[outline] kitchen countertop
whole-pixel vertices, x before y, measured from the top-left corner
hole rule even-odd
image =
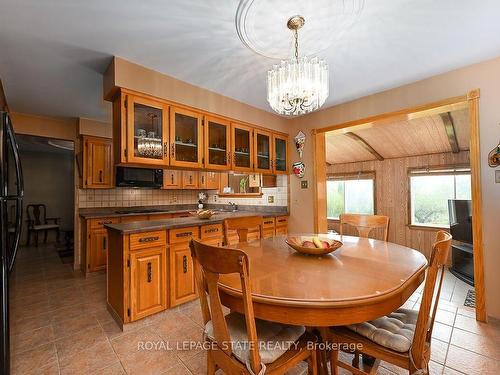
[[[183,204],[178,205],[156,206],[153,207],[149,206],[121,207],[91,208],[81,208],[79,211],[79,216],[85,219],[108,217],[115,217],[145,215],[158,215],[168,213],[177,213],[195,211],[198,207],[194,204],[191,205]],[[148,212],[138,212],[138,210],[148,211]],[[127,212],[116,212],[118,211],[129,211]],[[149,211],[147,210],[155,210],[153,211]]]
[[[262,212],[240,211],[235,212],[219,212],[215,214],[209,219],[200,219],[196,217],[180,218],[175,218],[160,220],[151,220],[126,223],[112,224],[106,224],[105,227],[110,230],[118,231],[120,233],[125,234],[138,233],[148,231],[162,230],[204,225],[222,223],[225,219],[229,218],[251,216],[259,215],[265,217],[287,216],[289,213],[277,212]]]

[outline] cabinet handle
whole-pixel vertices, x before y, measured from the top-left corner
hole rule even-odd
[[[157,241],[159,240],[159,236],[153,236],[151,237],[145,237],[141,238],[138,240],[140,243],[151,242]]]
[[[271,169],[273,169],[274,163],[273,159],[270,160],[270,165]]]
[[[175,158],[175,143],[172,143],[171,146],[171,158]]]
[[[152,280],[152,267],[151,262],[148,262],[147,265],[147,281],[149,284]]]
[[[220,230],[217,228],[210,228],[212,229],[207,229],[203,232],[208,233],[212,233],[217,232]]]
[[[103,251],[106,251],[107,247],[107,238],[105,237],[103,237]]]
[[[164,156],[168,156],[168,143],[166,142],[164,142]]]
[[[189,175],[189,184],[192,184],[192,175]]]
[[[203,174],[201,177],[201,184],[204,185],[205,183],[205,177]]]
[[[183,257],[183,273],[187,273],[187,266],[188,268],[187,261],[187,257],[185,254]]]
[[[176,237],[180,238],[183,237],[187,237],[192,235],[192,232],[181,232],[183,233],[178,233],[177,232]],[[188,217],[189,215],[188,216],[184,216],[180,215],[179,217]]]
[[[101,169],[99,172],[99,182],[102,182],[103,180],[103,172]]]
[[[171,173],[171,185],[174,185],[174,173]]]
[[[226,164],[229,165],[231,164],[231,155],[228,151],[226,159]]]
[[[98,222],[98,226],[99,225],[109,224],[113,222],[110,220],[106,220],[108,221],[104,221]]]

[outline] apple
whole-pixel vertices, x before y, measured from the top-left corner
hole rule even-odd
[[[321,241],[322,243],[323,248],[324,248],[326,249],[330,247],[330,243],[327,241]]]
[[[314,248],[315,246],[313,242],[311,241],[304,241],[302,244],[303,247]]]

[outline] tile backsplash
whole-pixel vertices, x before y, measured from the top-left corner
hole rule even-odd
[[[115,188],[113,189],[79,189],[77,193],[78,195],[78,204],[80,208],[107,207],[123,207],[144,206],[185,204],[193,204],[197,203],[199,190],[175,190],[143,189]],[[217,196],[217,191],[213,190],[206,191],[208,196],[207,203],[216,204],[227,204],[232,201],[237,204],[246,205],[287,206],[288,202],[287,176],[279,176],[277,179],[277,187],[273,188],[262,188],[263,196],[258,198],[223,198]],[[273,202],[269,203],[269,196],[273,197]]]

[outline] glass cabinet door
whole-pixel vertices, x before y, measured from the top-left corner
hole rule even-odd
[[[182,167],[202,167],[203,150],[202,117],[199,113],[183,109],[172,107],[170,117],[170,139],[171,143],[170,154],[170,165]]]
[[[127,105],[128,122],[126,158],[128,162],[147,164],[151,164],[168,165],[168,139],[167,114],[168,106],[160,102],[136,96],[129,95]]]
[[[271,156],[271,146],[272,138],[271,133],[266,131],[260,130],[255,130],[254,135],[254,163],[255,171],[266,173],[267,172],[272,173]]]
[[[232,158],[231,157],[232,170],[237,171],[253,171],[253,139],[252,135],[253,129],[249,126],[233,123],[231,127],[231,136]]]
[[[230,168],[230,124],[228,121],[218,118],[209,116],[205,116],[204,120],[205,144],[205,167],[209,169],[226,170]]]
[[[288,174],[287,146],[288,147],[288,136],[273,134],[273,155],[271,164],[273,168],[273,173],[280,174]]]

